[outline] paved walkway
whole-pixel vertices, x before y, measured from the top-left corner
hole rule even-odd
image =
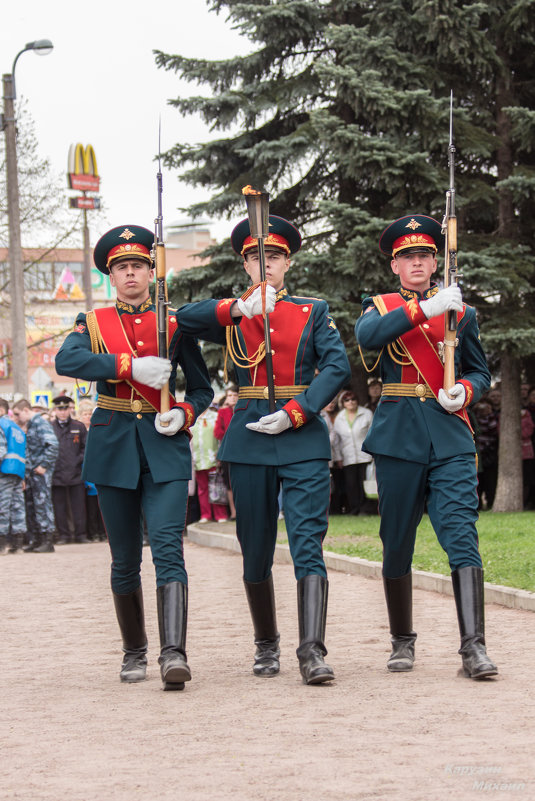
[[[454,796],[466,801],[483,798],[535,799],[533,671],[535,649],[533,612],[492,605],[487,607],[487,640],[501,671],[497,680],[477,683],[461,676],[456,619],[452,598],[418,589],[415,593],[415,626],[418,630],[417,665],[412,674],[391,675],[384,668],[389,649],[382,585],[377,579],[331,571],[327,646],[338,679],[331,685],[308,687],[301,684],[296,661],[297,630],[294,577],[291,565],[277,564],[274,571],[282,642],[282,672],[276,679],[257,679],[251,674],[252,634],[241,581],[241,558],[235,553],[186,542],[185,552],[190,578],[190,621],[187,651],[194,678],[183,693],[162,693],[157,663],[157,629],[153,570],[147,548],[143,568],[150,653],[148,681],[135,686],[119,684],[120,644],[109,588],[109,552],[106,544],[62,546],[53,554],[4,555],[0,558],[2,627],[0,750],[0,799],[24,801],[231,801],[353,801],[357,799],[432,801]]]

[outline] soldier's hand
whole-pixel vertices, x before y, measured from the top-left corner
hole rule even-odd
[[[457,382],[447,393],[444,389],[440,389],[438,395],[438,401],[443,408],[450,413],[453,413],[463,408],[466,398],[466,391],[464,386]]]
[[[183,408],[174,408],[166,412],[156,414],[154,426],[159,433],[167,436],[171,436],[177,433],[184,426],[185,420],[185,414]],[[162,426],[161,423],[167,423],[167,426]]]
[[[276,412],[262,417],[256,422],[245,424],[248,429],[262,433],[271,434],[278,434],[291,427],[292,425],[289,415],[283,409]]]
[[[171,362],[167,359],[160,358],[156,356],[147,356],[132,359],[132,378],[136,381],[156,389],[161,389],[169,379],[172,369]]]
[[[47,469],[40,465],[36,467],[35,467],[33,472],[39,475],[43,476],[45,475],[47,471],[45,470]]]
[[[455,284],[441,290],[430,298],[420,302],[420,307],[428,319],[440,315],[449,310],[462,311],[463,307],[461,289]]]
[[[242,297],[238,299],[236,304],[241,314],[249,319],[254,316],[262,313],[262,288],[259,284],[247,298],[247,293]],[[265,310],[268,314],[274,311],[276,299],[276,290],[271,286],[266,284],[266,297]]]

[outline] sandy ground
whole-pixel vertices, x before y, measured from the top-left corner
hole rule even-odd
[[[283,654],[280,676],[262,680],[251,675],[252,634],[241,581],[241,558],[233,553],[186,543],[186,557],[190,578],[190,618],[187,653],[194,678],[181,693],[162,692],[157,660],[158,644],[153,568],[146,548],[143,569],[150,659],[148,681],[133,686],[119,683],[120,643],[109,590],[109,553],[107,544],[65,545],[52,554],[21,554],[0,556],[2,641],[1,657],[0,798],[27,801],[137,801],[142,799],[268,801],[390,799],[420,801],[449,798],[535,799],[533,671],[535,648],[533,613],[494,606],[487,607],[487,643],[501,671],[498,679],[478,683],[464,678],[459,670],[456,618],[452,598],[422,591],[415,591],[415,626],[418,631],[417,666],[412,674],[390,675],[385,667],[389,644],[381,581],[331,572],[327,643],[337,679],[332,685],[303,686],[295,657],[297,623],[293,571],[289,565],[274,566]]]

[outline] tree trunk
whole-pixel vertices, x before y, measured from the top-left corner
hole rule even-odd
[[[523,491],[521,443],[520,360],[509,351],[505,351],[502,356],[501,363],[501,400],[498,479],[495,499],[492,512],[512,512],[523,511]]]

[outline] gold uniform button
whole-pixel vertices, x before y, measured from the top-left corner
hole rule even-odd
[[[426,324],[423,324],[423,328],[425,329],[429,329],[430,327],[428,323],[424,323]]]
[[[175,323],[176,322],[176,318],[174,317],[170,317],[169,319],[171,320],[169,321]]]
[[[140,340],[140,341],[137,342],[137,346],[143,346],[144,344],[144,342]]]
[[[143,321],[139,318],[137,318],[133,321],[137,324],[139,324]]]
[[[304,306],[302,310],[306,313],[307,311],[308,313],[309,308],[308,306]]]
[[[137,419],[142,419],[142,414],[138,414],[136,415]]]

